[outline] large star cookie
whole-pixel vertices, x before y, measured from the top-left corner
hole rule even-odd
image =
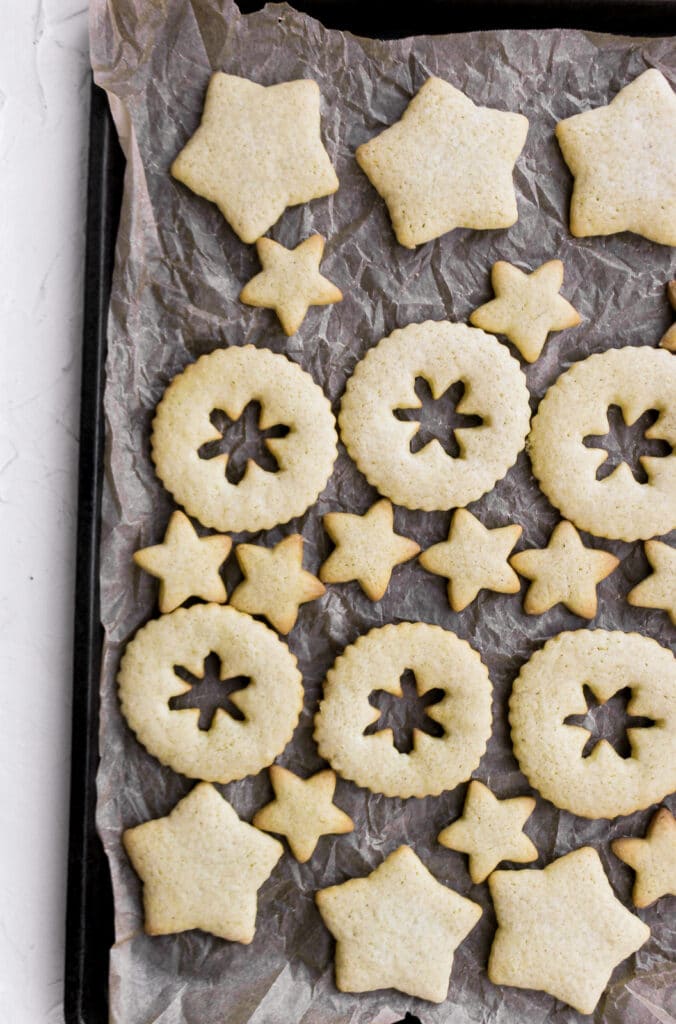
[[[279,842],[240,820],[231,805],[209,783],[200,783],[176,805],[168,816],[150,821],[125,831],[122,841],[135,870],[142,880],[146,932],[153,935],[168,934],[198,928],[228,940],[248,944],[254,938],[257,909],[257,891],[270,874],[284,851]]]
[[[198,597],[209,602],[224,603],[227,599],[226,589],[219,572],[220,567],[227,558],[232,545],[230,538],[222,535],[199,537],[186,514],[175,510],[170,519],[162,543],[136,551],[133,556],[134,562],[148,573],[160,579],[159,596],[159,608],[162,613],[171,612],[190,597]]]
[[[362,992],[392,988],[435,1003],[446,999],[455,950],[476,924],[482,912],[480,906],[438,882],[409,847],[401,846],[365,878],[352,879],[343,884],[320,890],[315,897],[323,920],[336,939],[336,986],[343,992]]]
[[[282,540],[271,549],[255,544],[241,544],[236,547],[235,554],[246,579],[236,587],[229,601],[234,608],[252,615],[263,615],[280,633],[287,634],[295,625],[300,605],[320,597],[325,591],[324,586],[314,575],[303,569],[303,538],[296,533]]]
[[[622,838],[612,842],[612,849],[616,856],[635,870],[636,876],[632,896],[634,904],[639,907],[646,907],[664,895],[676,895],[676,821],[668,808],[662,807],[652,818],[645,838]]]
[[[549,333],[578,325],[581,318],[572,305],[559,294],[563,281],[564,264],[559,260],[551,260],[528,274],[508,262],[498,261],[493,265],[491,279],[496,298],[474,310],[470,316],[470,323],[492,333],[504,334],[517,348],[526,361],[534,362],[541,353]]]
[[[280,834],[286,837],[294,857],[302,864],[310,859],[320,838],[325,835],[346,834],[355,828],[351,818],[332,802],[336,784],[336,774],[330,770],[325,770],[305,779],[278,765],[273,765],[269,770],[270,778],[276,798],[259,810],[254,817],[253,824],[259,829]]]
[[[517,572],[532,581],[524,599],[524,609],[527,614],[541,614],[559,603],[563,603],[571,612],[585,618],[594,618],[597,610],[596,586],[619,566],[619,559],[610,553],[585,547],[575,527],[566,520],[557,525],[551,535],[546,549],[529,549],[513,555],[509,562]]]
[[[513,168],[525,142],[529,122],[524,116],[476,105],[459,90],[440,78],[430,77],[413,98],[399,121],[357,149],[356,160],[387,204],[397,239],[403,246],[414,248],[457,227],[492,229],[509,227],[516,222],[518,216],[512,177]]]
[[[575,115],[556,124],[556,134],[564,157],[575,178],[570,214],[570,231],[576,236],[606,235],[628,230],[665,245],[676,246],[676,97],[665,77],[657,69],[649,69],[619,92],[610,104]]]
[[[538,850],[522,829],[535,807],[535,799],[527,796],[500,800],[487,787],[477,780],[472,780],[468,788],[462,816],[445,828],[438,836],[439,843],[447,848],[469,854],[469,874],[475,884],[482,883],[501,861],[507,860],[519,863],[530,862],[537,859]]]
[[[645,541],[645,552],[653,572],[630,591],[627,597],[628,603],[634,606],[659,609],[666,611],[676,626],[676,549],[665,543],[655,540]]]
[[[598,853],[590,847],[583,847],[556,860],[544,869],[499,870],[490,875],[488,882],[498,922],[488,964],[488,975],[492,983],[544,991],[568,1003],[584,1015],[592,1012],[608,983],[611,973],[619,963],[640,948],[650,935],[650,929],[617,900],[605,874]]]
[[[448,578],[448,601],[454,611],[461,611],[474,600],[481,589],[486,589],[501,593],[517,593],[520,588],[518,577],[507,561],[508,556],[520,537],[522,529],[518,524],[492,529],[487,528],[467,510],[459,509],[454,513],[447,541],[434,544],[420,555],[419,561],[426,570]]]
[[[240,294],[241,301],[249,305],[275,310],[286,335],[293,335],[300,327],[310,306],[331,304],[343,300],[342,292],[332,283],[318,272],[324,249],[324,239],[319,235],[313,235],[291,251],[269,238],[259,238],[256,244],[258,254],[263,270],[248,282]]]
[[[275,223],[287,207],[334,193],[338,187],[338,181],[320,136],[320,92],[315,82],[305,79],[264,87],[244,78],[218,72],[211,76],[200,126],[174,161],[171,168],[172,175],[198,194],[216,203],[228,222],[243,242],[253,243]]]
[[[325,582],[338,583],[356,580],[371,601],[378,601],[384,596],[394,568],[415,556],[421,549],[416,542],[394,532],[393,507],[386,498],[375,503],[363,516],[347,513],[326,513],[323,518],[324,528],[337,546],[320,568],[320,578]]]

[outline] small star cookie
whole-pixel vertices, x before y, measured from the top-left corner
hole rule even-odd
[[[500,800],[487,787],[477,780],[472,780],[468,788],[462,816],[445,828],[438,836],[438,842],[447,848],[469,854],[469,871],[473,884],[482,883],[500,862],[506,860],[518,863],[526,863],[537,859],[538,850],[523,831],[523,827],[535,807],[536,799],[526,796]]]
[[[288,207],[332,194],[338,189],[338,180],[320,136],[320,93],[316,83],[306,78],[265,87],[241,77],[217,72],[210,79],[200,126],[173,162],[170,173],[194,192],[217,204],[224,217],[243,242],[252,243],[266,233]]]
[[[645,838],[623,838],[613,841],[612,848],[617,857],[635,870],[636,876],[632,896],[634,904],[641,908],[648,906],[664,895],[676,895],[676,821],[666,806],[656,812],[651,821]]]
[[[286,335],[293,335],[300,327],[310,306],[325,305],[342,301],[342,292],[331,282],[319,273],[319,267],[323,254],[325,242],[321,235],[315,234],[291,250],[268,238],[259,238],[256,243],[257,251],[263,270],[248,282],[240,294],[240,300],[248,305],[275,310]]]
[[[419,560],[422,566],[428,571],[448,578],[448,598],[451,608],[457,612],[461,611],[475,599],[480,590],[485,589],[508,594],[517,593],[520,588],[518,577],[508,563],[508,556],[522,534],[522,528],[516,524],[489,530],[466,509],[457,509],[453,516],[447,541],[433,545],[421,554]]]
[[[386,202],[397,239],[401,245],[412,249],[457,227],[484,229],[506,228],[515,223],[518,216],[512,176],[514,165],[524,145],[529,121],[522,115],[476,105],[458,89],[438,77],[430,77],[413,98],[399,121],[374,138],[358,147],[356,154],[357,162]]]
[[[570,213],[570,231],[577,237],[611,234],[628,230],[665,245],[676,246],[676,97],[665,77],[657,69],[649,69],[621,90],[610,104],[575,115],[556,124],[556,133],[564,158],[575,178]]]
[[[324,922],[336,939],[336,986],[342,992],[364,992],[387,988],[394,988],[412,996],[439,1003],[446,999],[455,950],[479,920],[482,911],[480,906],[438,882],[409,846],[401,846],[365,878],[356,878],[317,892],[315,899]]]
[[[528,614],[539,615],[562,602],[571,612],[585,618],[594,618],[597,610],[596,585],[611,574],[619,563],[619,559],[610,553],[585,547],[575,527],[567,521],[562,521],[553,530],[546,548],[522,551],[511,557],[510,563],[517,572],[533,582],[527,591],[524,600],[524,611]]]
[[[251,544],[240,544],[235,549],[237,560],[245,576],[244,581],[237,586],[230,598],[230,603],[234,608],[252,615],[263,615],[281,634],[287,634],[294,626],[298,616],[299,606],[323,595],[326,589],[315,576],[302,568],[303,554],[303,538],[297,533],[284,539],[272,548]]]
[[[284,852],[279,842],[240,820],[231,805],[209,783],[200,783],[176,805],[169,815],[126,830],[123,835],[123,844],[135,870],[142,880],[146,932],[151,935],[171,934],[197,928],[228,940],[248,944],[254,938],[257,909],[257,890],[269,876]]]
[[[541,353],[549,333],[578,325],[582,319],[571,304],[559,294],[563,281],[564,266],[560,260],[551,260],[530,273],[526,273],[506,261],[497,261],[492,268],[491,279],[496,298],[474,310],[469,317],[471,324],[490,332],[503,334],[514,344],[527,362],[534,362]]]
[[[321,836],[343,834],[353,831],[354,824],[351,818],[332,802],[336,784],[336,774],[328,768],[304,780],[282,766],[274,765],[269,770],[270,778],[276,798],[256,813],[253,820],[254,826],[265,831],[277,833],[286,837],[294,857],[301,863],[308,861],[313,853]]]
[[[650,929],[617,900],[605,874],[598,853],[590,847],[583,847],[556,860],[544,869],[499,870],[490,875],[488,882],[498,922],[488,964],[488,977],[494,983],[544,991],[569,1004],[583,1014],[592,1013],[608,983],[611,973],[618,964],[641,947],[650,935]]]
[[[644,549],[653,572],[630,591],[627,597],[628,603],[634,606],[664,610],[669,614],[672,622],[676,625],[676,549],[665,543],[655,540],[645,541]]]
[[[394,532],[394,517],[392,504],[385,498],[374,504],[364,515],[345,513],[326,513],[323,518],[324,528],[337,546],[320,568],[320,579],[325,582],[339,583],[357,580],[362,589],[372,601],[379,601],[384,595],[390,581],[393,569],[417,555],[421,548],[415,541]]]
[[[134,562],[148,573],[160,579],[159,596],[159,609],[164,614],[174,610],[190,597],[198,597],[209,602],[224,603],[227,599],[226,589],[218,570],[227,558],[233,544],[229,537],[218,535],[199,537],[187,516],[182,511],[175,511],[170,518],[162,543],[135,551],[133,556]]]

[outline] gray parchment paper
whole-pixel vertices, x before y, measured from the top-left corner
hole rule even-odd
[[[526,371],[534,406],[563,369],[586,355],[619,345],[655,345],[670,320],[663,287],[675,271],[673,251],[632,235],[575,240],[566,231],[571,182],[553,135],[556,120],[603,103],[647,67],[658,67],[676,85],[675,42],[626,39],[571,31],[507,31],[377,42],[330,30],[282,5],[243,18],[231,0],[93,0],[91,18],[95,80],[109,92],[128,163],[109,322],[106,407],[108,433],[102,562],[102,614],[106,632],[102,693],[98,821],[114,878],[117,941],[111,956],[111,1021],[122,1024],[390,1024],[411,1009],[424,1023],[569,1024],[581,1017],[545,994],[492,986],[485,971],[495,920],[486,885],[471,886],[465,856],[440,848],[434,837],[461,809],[466,786],[436,798],[405,801],[380,797],[340,780],[336,800],[357,822],[353,835],[322,839],[312,861],[302,866],[286,855],[260,893],[257,937],[249,948],[195,932],[151,939],[143,934],[139,883],[119,843],[122,829],[167,812],[194,784],[161,765],[141,748],[120,717],[114,680],[122,647],[142,623],[157,614],[156,581],[132,567],[133,550],[161,540],[173,504],[154,474],[149,455],[149,430],[154,408],[169,380],[204,351],[248,343],[286,353],[320,382],[336,408],[347,378],[364,353],[394,328],[429,318],[466,321],[472,309],[491,297],[489,267],[500,258],[530,269],[555,256],[565,261],[564,292],[584,317],[581,327],[551,336],[540,360]],[[317,230],[328,239],[323,270],[346,294],[341,305],[311,310],[297,335],[287,340],[273,314],[240,305],[237,293],[258,268],[255,248],[240,243],[215,207],[170,179],[169,164],[199,123],[207,81],[214,69],[247,76],[264,85],[311,76],[322,89],[322,134],[342,184],[337,195],[286,211],[270,235],[290,247]],[[411,252],[396,244],[384,205],[354,161],[354,148],[400,116],[411,97],[430,74],[442,75],[480,104],[522,112],[531,120],[528,140],[514,172],[520,219],[509,231],[456,231]],[[382,602],[371,604],[355,583],[330,587],[322,599],[304,607],[289,640],[304,677],[307,701],[295,737],[279,761],[304,775],[321,767],[310,733],[324,675],[340,650],[374,625],[418,619],[454,630],[481,651],[494,683],[494,732],[476,775],[502,797],[530,792],[511,753],[505,710],[512,679],[531,653],[559,631],[587,625],[560,606],[537,618],[523,615],[520,597],[484,593],[460,615],[449,611],[443,579],[428,574],[414,561],[398,569]],[[333,942],[312,902],[315,889],[367,873],[402,842],[411,844],[438,879],[482,904],[484,916],[457,952],[447,1002],[435,1007],[391,991],[357,996],[338,994],[333,983]],[[593,1020],[644,1024],[674,1020],[673,934],[665,900],[640,913],[653,930],[648,944],[616,971]],[[628,905],[633,874],[609,851],[611,838],[644,832],[651,810],[612,822],[582,820],[539,799],[527,829],[539,848],[539,867],[587,842],[598,849],[617,895]],[[524,453],[505,479],[471,508],[489,527],[514,521],[524,525],[521,547],[544,544],[558,516],[537,488]],[[667,645],[671,639],[666,614],[628,607],[625,593],[648,572],[641,545],[585,539],[586,543],[615,551],[624,561],[599,587],[599,616],[589,625],[642,632]],[[269,544],[296,530],[306,538],[306,566],[315,571],[331,549],[319,519],[328,510],[364,512],[376,496],[343,451],[321,499],[301,518],[253,539]],[[396,527],[426,547],[447,535],[451,512],[422,513],[396,509]],[[271,797],[267,772],[221,789],[246,821]],[[225,570],[229,590],[239,577],[232,556]]]

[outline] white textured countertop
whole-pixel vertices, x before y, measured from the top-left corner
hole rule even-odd
[[[89,69],[86,4],[81,0],[0,0],[0,437],[0,675],[3,693],[0,711],[0,1021],[4,1024],[55,1024],[62,1021],[63,961],[69,781],[71,677],[79,401],[89,85]]]

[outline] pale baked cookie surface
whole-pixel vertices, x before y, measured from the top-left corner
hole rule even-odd
[[[337,453],[337,436],[329,402],[309,374],[284,356],[248,346],[215,350],[191,364],[169,384],[157,408],[152,430],[152,456],[158,476],[177,502],[203,524],[222,531],[264,530],[302,514],[327,484]],[[270,437],[264,442],[276,460],[278,471],[268,471],[251,459],[241,480],[235,484],[226,479],[228,453],[206,458],[198,454],[204,445],[222,437],[210,418],[215,410],[224,412],[232,421],[239,419],[250,402],[260,403],[259,427],[262,431],[278,426],[289,428],[286,436]]]
[[[506,228],[515,223],[518,216],[512,176],[514,165],[524,145],[529,123],[523,115],[475,105],[465,94],[441,78],[431,76],[412,99],[401,119],[376,137],[358,147],[356,154],[357,162],[386,202],[397,239],[404,246],[413,248],[458,227],[481,229]]]
[[[393,987],[407,994],[438,1003],[446,1000],[455,951],[479,920],[482,911],[480,906],[437,881],[409,846],[400,846],[365,878],[355,878],[317,892],[315,899],[324,923],[336,939],[336,986],[342,992],[364,992]]]
[[[435,510],[462,507],[489,491],[516,461],[528,431],[530,417],[529,396],[524,376],[518,363],[494,337],[462,324],[429,321],[396,330],[370,350],[356,367],[346,386],[339,417],[341,438],[354,461],[371,484],[397,504],[413,509]],[[419,426],[414,422],[397,418],[396,412],[420,409],[422,403],[414,388],[419,377],[427,382],[436,401],[460,381],[465,391],[456,407],[456,414],[479,417],[481,424],[450,429],[460,450],[457,458],[449,454],[436,437],[415,453],[410,448]]]
[[[164,764],[189,777],[224,783],[253,774],[270,764],[290,740],[302,708],[303,688],[295,657],[271,629],[229,606],[210,604],[180,609],[144,625],[127,645],[118,676],[120,703],[126,720],[144,747]],[[171,700],[189,692],[192,686],[176,673],[175,668],[184,668],[199,680],[204,677],[204,662],[212,652],[220,658],[220,681],[241,677],[251,681],[229,697],[244,719],[238,720],[221,707],[216,708],[209,729],[199,728],[200,712],[198,708],[169,709]]]
[[[672,246],[676,245],[676,95],[660,71],[650,68],[621,90],[609,105],[577,114],[556,124],[556,133],[564,158],[575,178],[570,213],[570,231],[575,236],[606,235],[624,231],[632,231],[656,242]]]
[[[668,544],[655,540],[648,540],[644,544],[645,553],[653,572],[633,588],[627,596],[627,600],[632,606],[659,609],[665,611],[670,617],[673,624],[676,625],[676,550]]]
[[[592,1013],[609,981],[613,969],[643,945],[650,936],[650,928],[617,900],[605,874],[598,853],[590,847],[582,847],[554,861],[543,869],[499,870],[490,875],[488,882],[498,923],[489,958],[488,976],[493,983],[544,991],[569,1004],[583,1014]]]
[[[429,624],[407,622],[373,629],[344,650],[326,676],[324,695],[315,719],[315,736],[320,753],[340,775],[381,794],[400,797],[438,795],[466,780],[478,765],[490,735],[492,688],[487,669],[476,651],[453,633]],[[392,729],[386,728],[365,735],[365,731],[382,716],[368,698],[375,690],[402,697],[401,677],[407,670],[414,673],[418,697],[440,690],[440,699],[426,709],[427,716],[444,729],[438,737],[415,729],[410,753],[402,753],[394,746]]]
[[[306,78],[265,87],[241,77],[217,72],[210,79],[200,126],[173,162],[170,173],[194,192],[217,204],[224,217],[243,242],[253,243],[275,223],[286,208],[334,193],[338,187],[338,180],[320,136],[320,92],[315,82]]]
[[[251,544],[241,544],[236,547],[235,553],[245,578],[236,588],[230,598],[230,606],[253,615],[263,615],[279,633],[288,634],[295,624],[300,605],[318,598],[326,591],[323,585],[314,575],[303,568],[303,537],[297,534],[285,538],[272,548]]]
[[[230,804],[208,783],[200,783],[174,807],[170,814],[126,830],[123,834],[123,844],[135,870],[143,882],[145,930],[150,935],[169,934],[197,928],[230,941],[248,944],[254,938],[257,910],[257,891],[270,874],[284,852],[281,844],[240,819]]]
[[[581,318],[572,305],[559,293],[563,283],[564,266],[560,260],[551,260],[528,274],[508,262],[499,261],[493,265],[491,279],[496,298],[472,311],[469,318],[473,325],[489,332],[505,335],[517,348],[526,361],[534,362],[540,355],[550,332],[563,330],[578,325]]]
[[[513,685],[509,715],[514,753],[528,782],[556,806],[588,818],[610,818],[630,814],[657,801],[676,789],[676,762],[673,757],[676,741],[676,660],[670,651],[649,638],[635,633],[599,630],[581,630],[559,634],[534,653],[522,668]],[[602,705],[627,686],[632,690],[626,713],[631,717],[626,732],[632,752],[623,758],[607,740],[599,739],[588,757],[582,755],[591,733],[579,724],[566,724],[566,718],[586,715],[585,686]],[[631,718],[649,720],[631,724]]]
[[[664,807],[658,810],[653,817],[644,838],[621,838],[612,843],[612,850],[618,858],[634,869],[636,875],[632,895],[633,903],[640,908],[648,906],[664,895],[676,895],[676,821],[668,808]]]
[[[342,300],[342,293],[333,283],[318,272],[326,241],[319,235],[314,235],[290,250],[269,238],[259,238],[256,244],[262,271],[247,283],[240,294],[240,300],[246,304],[275,310],[286,335],[293,335],[300,327],[310,306],[333,304]]]
[[[642,539],[665,533],[676,526],[676,451],[661,456],[645,454],[640,460],[648,482],[638,482],[628,464],[621,462],[608,476],[598,479],[597,472],[608,455],[598,447],[587,447],[585,438],[603,436],[609,432],[608,409],[618,405],[626,423],[632,425],[648,410],[658,410],[658,419],[645,432],[646,439],[666,441],[674,450],[676,446],[676,361],[668,352],[643,346],[607,350],[572,365],[549,389],[540,403],[527,444],[534,473],[542,489],[554,506],[577,526],[598,536],[628,540]]]

